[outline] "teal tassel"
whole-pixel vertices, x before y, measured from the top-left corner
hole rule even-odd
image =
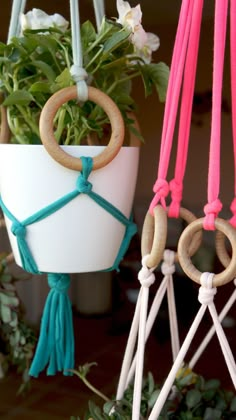
[[[30,376],[38,377],[39,373],[43,371],[47,366],[47,375],[54,375],[58,372],[63,371],[64,375],[68,375],[72,374],[67,370],[74,368],[74,344],[73,323],[71,303],[67,293],[70,283],[70,278],[68,274],[48,274],[48,283],[51,288],[45,306],[42,318],[40,334],[34,358],[29,371]]]

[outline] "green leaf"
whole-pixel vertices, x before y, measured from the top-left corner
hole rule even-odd
[[[189,409],[190,409],[196,406],[201,400],[201,394],[199,390],[193,389],[189,391],[188,391],[186,395],[186,403]]]
[[[221,417],[222,413],[220,410],[214,409],[209,407],[207,408],[206,409],[204,415],[203,420],[219,420],[223,417]]]
[[[62,73],[57,76],[55,80],[55,82],[52,89],[54,90],[52,91],[56,91],[65,87],[71,86],[73,82],[72,77],[68,68],[65,68],[62,72]]]
[[[127,40],[130,35],[130,31],[124,28],[118,32],[114,33],[104,44],[104,53],[111,53],[114,49],[119,47],[123,42]]]
[[[8,324],[11,320],[11,309],[8,307],[4,305],[2,305],[0,306],[1,312],[1,318],[3,323]]]
[[[81,26],[81,35],[82,45],[82,49],[86,54],[86,50],[89,45],[95,41],[96,37],[96,31],[93,25],[90,21],[85,21]]]
[[[219,389],[221,384],[220,380],[216,379],[211,379],[205,382],[205,390],[215,390]]]
[[[109,414],[111,410],[114,406],[114,401],[110,401],[106,402],[103,406],[103,410],[105,414]]]
[[[32,84],[29,90],[29,91],[33,93],[36,92],[51,93],[51,87],[50,83],[44,82],[36,82]]]
[[[165,63],[161,62],[160,62],[156,64],[153,63],[149,64],[140,65],[140,68],[142,75],[145,88],[145,92],[146,96],[150,95],[152,92],[152,87],[155,86],[157,92],[159,97],[160,102],[164,102],[166,98],[166,92],[168,83],[169,75],[169,68]]]
[[[50,65],[43,61],[39,60],[32,60],[32,64],[37,68],[41,70],[42,72],[46,77],[49,81],[54,82],[56,75],[54,71]]]
[[[4,101],[3,104],[5,106],[20,105],[24,105],[24,106],[28,105],[31,101],[34,101],[34,99],[32,95],[27,91],[25,90],[17,90],[8,95]]]
[[[148,406],[150,409],[153,408],[154,405],[157,399],[160,392],[160,390],[159,389],[155,389],[157,390],[153,391],[148,401]]]

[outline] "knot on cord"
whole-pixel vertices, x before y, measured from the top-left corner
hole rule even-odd
[[[92,184],[86,179],[82,173],[78,176],[77,180],[76,185],[77,190],[81,193],[89,193],[92,189]]]
[[[213,288],[213,281],[214,273],[210,273],[207,272],[203,273],[202,273],[200,281],[201,283],[201,287],[199,288],[199,292],[198,299],[200,303],[204,305],[208,305],[213,302],[215,294],[216,294],[217,290],[214,286]]]
[[[171,202],[168,213],[170,217],[175,217],[175,218],[179,217],[179,211],[180,205],[182,198],[183,186],[182,182],[180,183],[174,179],[170,181],[169,186],[171,193],[172,202]]]
[[[71,66],[70,71],[71,75],[77,86],[77,93],[78,99],[79,101],[84,102],[88,99],[88,87],[86,81],[88,77],[88,75],[86,71],[83,67],[74,64],[74,65]]]
[[[142,267],[138,274],[138,279],[143,287],[149,288],[155,281],[155,276],[153,272],[154,268],[151,268],[149,269],[146,264],[146,261],[148,257],[148,255],[146,255],[142,260]]]
[[[236,227],[236,197],[235,197],[232,202],[230,208],[231,211],[233,215],[231,219],[230,220],[231,225],[234,227]]]
[[[82,156],[80,158],[82,162],[82,170],[80,174],[77,179],[76,183],[76,187],[79,192],[82,193],[88,194],[92,189],[92,182],[91,184],[88,180],[88,178],[93,168],[93,159],[90,157],[86,157]]]
[[[166,207],[165,200],[164,200],[167,196],[169,192],[169,186],[168,182],[164,179],[157,179],[157,180],[154,185],[153,190],[155,193],[155,195],[150,205],[150,207],[149,209],[151,214],[153,215],[153,211],[160,200],[162,205],[165,209]]]
[[[70,284],[70,278],[68,274],[49,273],[48,276],[48,283],[50,288],[56,290],[56,291],[61,293],[65,293],[68,291]]]
[[[12,223],[11,230],[13,234],[14,235],[19,238],[25,238],[26,234],[26,230],[25,226],[20,223],[21,222],[15,221]]]
[[[168,195],[169,191],[169,186],[168,182],[164,179],[158,179],[155,183],[153,189],[154,192],[160,196],[158,197],[166,197]]]
[[[164,276],[168,275],[172,275],[175,271],[175,252],[167,249],[167,250],[164,251],[163,262],[161,265],[161,269],[162,273]]]
[[[218,215],[222,208],[222,204],[220,200],[218,198],[210,203],[209,203],[204,206],[204,212],[206,216],[204,222],[204,228],[207,230],[214,230],[215,228],[215,219]]]

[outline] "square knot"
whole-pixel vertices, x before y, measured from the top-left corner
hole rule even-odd
[[[26,234],[26,230],[25,226],[20,223],[21,222],[15,221],[12,223],[11,230],[12,234],[19,238],[25,238]]]
[[[49,273],[48,276],[48,282],[49,286],[51,289],[55,289],[56,291],[61,293],[65,293],[68,291],[70,284],[70,276],[67,274]]]
[[[213,286],[213,281],[214,273],[211,273],[205,272],[203,273],[202,273],[200,281],[201,282],[201,286],[199,290],[199,292],[198,299],[201,304],[207,305],[213,302],[215,294],[217,293],[217,289],[214,287]]]
[[[85,178],[83,174],[80,174],[78,178],[77,177],[76,188],[80,193],[83,193],[88,194],[92,189],[92,183],[91,183]]]

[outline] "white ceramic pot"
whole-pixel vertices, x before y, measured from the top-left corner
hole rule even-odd
[[[41,221],[27,227],[27,242],[39,270],[43,272],[78,273],[105,270],[113,265],[125,233],[125,227],[85,194],[81,194],[57,212]],[[13,215],[20,221],[25,219],[74,189],[79,172],[65,168],[52,159],[42,145],[26,145],[0,144],[0,190],[3,202]],[[136,185],[139,157],[139,147],[122,147],[117,156],[106,166],[91,173],[89,179],[93,186],[93,191],[100,195],[114,205],[128,218],[131,212]],[[102,152],[104,146],[61,146],[65,151],[76,157],[85,156],[93,157]],[[21,267],[21,261],[15,236],[11,232],[11,221],[5,216],[9,238],[16,262]]]

